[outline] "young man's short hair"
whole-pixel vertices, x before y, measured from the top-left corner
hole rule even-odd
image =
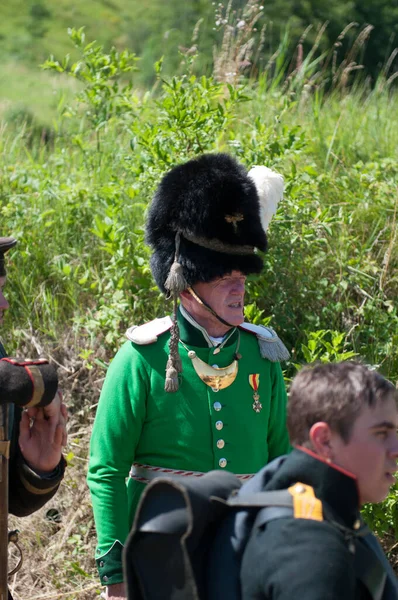
[[[394,397],[397,402],[397,391],[394,386],[379,373],[357,362],[351,361],[338,363],[320,364],[303,368],[294,378],[290,389],[287,416],[287,424],[291,445],[309,446],[309,433],[312,426],[316,423],[322,421],[328,423],[331,429],[340,435],[344,442],[348,443],[350,437],[353,424],[364,407],[373,407],[379,402]]]

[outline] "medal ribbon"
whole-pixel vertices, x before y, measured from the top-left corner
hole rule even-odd
[[[260,374],[250,374],[249,377],[249,382],[254,391],[257,392],[259,385],[259,380]]]
[[[259,384],[259,380],[260,374],[250,374],[249,377],[249,383],[253,390],[254,390],[253,399],[254,401],[252,405],[253,410],[257,413],[260,413],[262,409],[262,405],[260,401],[260,397],[258,393]]]

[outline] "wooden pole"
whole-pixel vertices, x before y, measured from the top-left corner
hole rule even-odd
[[[8,431],[8,427],[9,405],[0,403],[0,600],[8,600],[8,492],[9,483],[8,478],[8,469],[10,446]]]

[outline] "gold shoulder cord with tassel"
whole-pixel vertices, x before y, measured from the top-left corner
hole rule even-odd
[[[165,287],[169,293],[169,297],[173,297],[173,324],[171,330],[171,335],[169,345],[169,355],[166,367],[165,391],[170,393],[175,392],[179,389],[179,375],[182,371],[182,366],[181,359],[179,355],[178,347],[180,334],[177,320],[178,300],[179,294],[185,290],[188,285],[183,274],[183,269],[181,265],[178,261],[179,256],[180,234],[178,231],[175,237],[175,253],[174,260],[167,278],[165,282]]]

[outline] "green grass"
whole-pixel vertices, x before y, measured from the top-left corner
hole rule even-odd
[[[123,0],[87,0],[83,3],[76,0],[11,0],[0,4],[0,35],[3,41],[2,46],[2,52],[8,55],[15,56],[32,65],[42,62],[50,54],[60,57],[70,51],[65,36],[68,27],[84,24],[91,39],[96,39],[108,46],[117,41],[134,14],[134,5]]]
[[[0,71],[0,121],[11,123],[16,120],[20,123],[28,117],[34,120],[38,126],[51,127],[56,116],[58,108],[61,103],[72,99],[77,90],[77,85],[73,81],[58,77],[42,71],[38,67],[34,69],[16,60],[13,60],[2,64]]]
[[[108,51],[112,45],[121,50],[126,48],[139,53],[142,59],[140,72],[138,76],[141,83],[153,80],[153,62],[163,55],[169,56],[169,67],[171,71],[179,65],[178,45],[189,46],[196,21],[194,8],[184,2],[168,4],[157,0],[142,2],[138,0],[45,0],[9,0],[0,3],[0,119],[7,115],[7,110],[16,105],[29,110],[38,121],[47,125],[56,114],[57,98],[53,96],[54,81],[39,73],[39,65],[52,55],[59,60],[69,52],[74,60],[79,55],[68,42],[67,29],[84,26],[88,39],[99,41]],[[68,94],[71,88],[57,81],[56,86]],[[201,12],[214,14],[210,4],[201,8]],[[207,53],[211,56],[211,45]]]

